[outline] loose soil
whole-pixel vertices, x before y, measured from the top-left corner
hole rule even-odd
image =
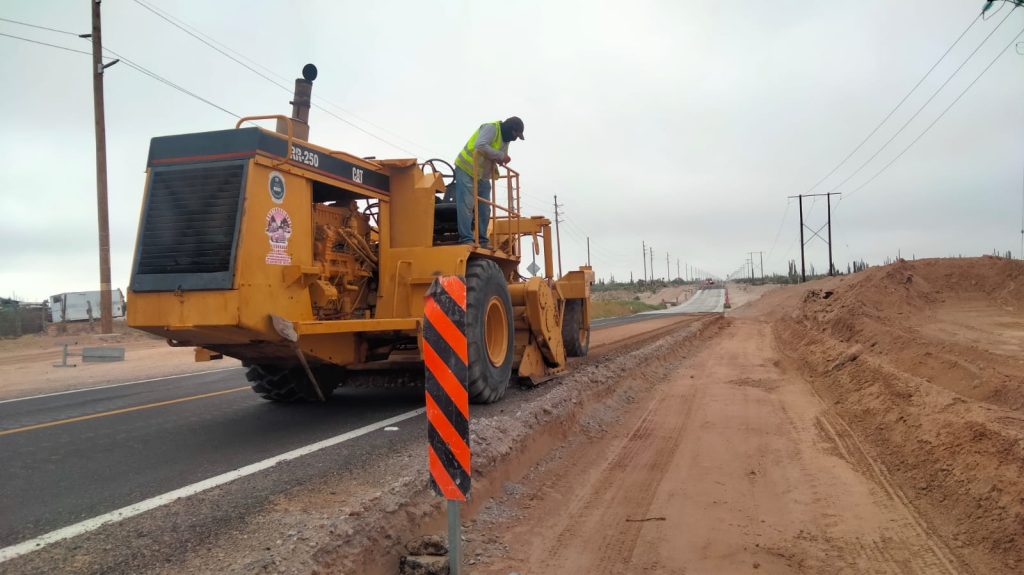
[[[618,426],[573,437],[522,478],[511,483],[478,514],[470,529],[485,536],[470,543],[467,558],[476,573],[923,573],[1020,573],[1024,559],[1024,322],[1024,265],[996,258],[904,262],[846,277],[760,292],[763,298],[730,313],[727,327],[626,413]]]

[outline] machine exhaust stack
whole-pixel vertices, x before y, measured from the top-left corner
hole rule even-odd
[[[295,86],[292,104],[293,110],[291,115],[293,127],[293,137],[308,142],[309,134],[308,120],[311,101],[312,82],[317,78],[317,68],[312,64],[308,64],[303,67],[302,72],[303,77],[295,79]],[[276,131],[282,134],[288,135],[288,127],[283,120],[278,119]]]

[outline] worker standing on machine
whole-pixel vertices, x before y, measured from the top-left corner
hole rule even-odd
[[[524,123],[519,117],[513,116],[504,121],[496,121],[483,124],[476,130],[459,154],[455,162],[455,172],[457,216],[459,243],[468,244],[474,243],[472,229],[473,207],[473,154],[478,152],[479,158],[476,166],[477,182],[477,192],[480,200],[491,201],[491,178],[497,175],[495,164],[506,165],[511,161],[508,151],[510,142],[519,139],[524,140]],[[481,201],[478,207],[478,225],[477,230],[480,246],[489,247],[487,233],[490,211],[490,205]]]

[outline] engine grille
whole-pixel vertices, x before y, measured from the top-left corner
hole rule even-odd
[[[140,237],[133,280],[134,289],[141,291],[188,289],[226,289],[232,286],[233,265],[241,198],[245,180],[246,162],[223,162],[214,164],[164,167],[153,169]]]

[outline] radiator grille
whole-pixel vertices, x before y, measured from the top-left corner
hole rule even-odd
[[[223,277],[232,267],[240,200],[245,178],[245,162],[154,169],[152,175],[139,248],[136,275],[173,275],[180,279],[186,279],[183,275],[203,274],[209,279],[211,274]],[[201,281],[202,285],[191,285],[192,288],[216,287]]]

